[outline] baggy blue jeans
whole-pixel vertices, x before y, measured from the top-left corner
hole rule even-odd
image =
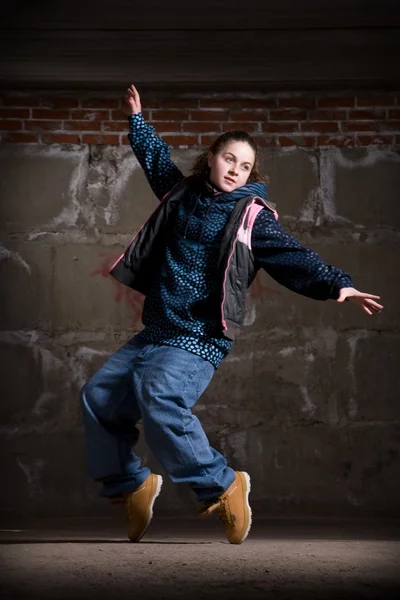
[[[188,484],[196,495],[199,501],[214,498],[224,492],[234,482],[235,474],[221,454],[211,447],[198,418],[190,411],[211,380],[215,370],[212,364],[191,352],[173,347],[146,343],[134,337],[110,357],[82,388],[81,396],[86,443],[89,476],[102,483],[101,496],[110,497],[136,489],[150,475],[150,469],[142,466],[139,458],[133,451],[140,435],[136,425],[141,418],[146,442],[157,460],[173,481]]]

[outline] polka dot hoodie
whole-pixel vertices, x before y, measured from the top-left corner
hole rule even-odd
[[[217,368],[230,349],[232,342],[222,335],[220,325],[212,316],[216,314],[215,307],[219,304],[220,294],[217,266],[220,246],[225,226],[238,199],[252,195],[267,199],[266,186],[261,183],[250,183],[231,192],[223,192],[209,182],[205,181],[202,193],[188,192],[179,207],[171,237],[166,245],[163,263],[159,267],[159,276],[155,278],[145,300],[142,318],[144,330],[138,335],[147,342],[174,346],[192,352],[209,361]],[[252,233],[252,249],[259,266],[278,282],[293,291],[318,300],[337,299],[341,287],[353,287],[350,275],[333,266],[325,264],[315,252],[302,246],[296,239],[285,232],[275,218],[273,213],[267,209],[261,211],[255,221]],[[130,132],[127,137],[156,197],[160,200],[185,176],[170,159],[170,150],[167,144],[156,135],[153,127],[146,124],[141,113],[129,117]]]

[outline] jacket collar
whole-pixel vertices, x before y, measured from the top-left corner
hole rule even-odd
[[[247,196],[258,196],[267,201],[267,196],[266,185],[260,182],[255,182],[249,183],[236,189],[231,192],[226,192],[220,189],[207,178],[205,181],[205,186],[207,191],[213,195],[219,195],[221,200],[232,201]]]

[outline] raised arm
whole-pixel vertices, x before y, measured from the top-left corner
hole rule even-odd
[[[317,300],[336,299],[339,303],[347,299],[361,306],[366,313],[370,315],[381,311],[383,306],[374,301],[380,297],[355,290],[349,274],[337,268],[322,261],[318,254],[310,249],[303,247],[298,240],[284,231],[271,212],[267,210],[262,210],[257,217],[252,232],[252,247],[254,255],[260,266],[279,283],[293,291]]]
[[[123,111],[128,117],[130,132],[129,130],[128,137],[132,148],[156,197],[160,200],[185,176],[172,161],[170,157],[170,148],[160,137],[156,135],[154,127],[146,124],[141,111],[141,103],[139,94],[134,85],[128,88],[124,98]]]

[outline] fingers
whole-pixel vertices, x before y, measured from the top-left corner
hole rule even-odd
[[[361,292],[358,292],[359,297],[361,297],[367,299],[380,299],[380,296],[369,294]]]
[[[368,300],[362,304],[363,309],[369,314],[379,314],[383,308],[383,306],[371,300]]]
[[[367,309],[368,309],[369,312],[370,310],[370,314],[379,314],[381,311],[381,309],[377,309],[370,307],[366,307],[364,304],[363,306]]]
[[[139,94],[136,88],[132,83],[130,87],[128,87],[128,93],[134,97],[135,101],[138,101],[139,99]]]
[[[383,305],[381,305],[376,302],[372,300],[370,300],[367,302],[370,307],[374,308],[383,309]]]
[[[340,292],[339,297],[336,301],[338,302],[342,302],[346,299],[356,304],[360,305],[365,312],[369,315],[379,314],[384,307],[374,300],[380,299],[380,296],[361,292],[352,288],[343,288]]]

